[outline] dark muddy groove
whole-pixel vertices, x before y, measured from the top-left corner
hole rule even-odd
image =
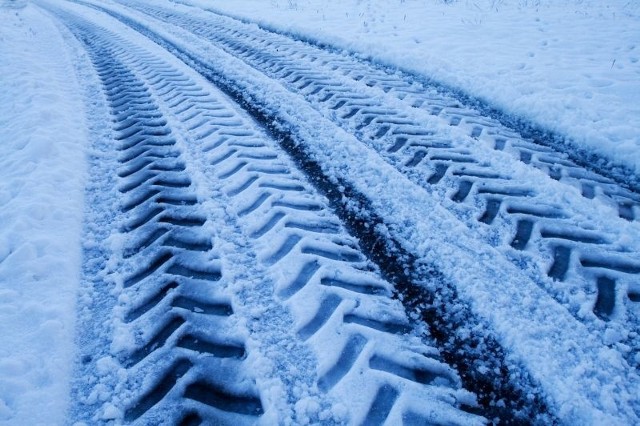
[[[520,134],[523,138],[540,146],[549,147],[560,153],[564,153],[579,166],[587,170],[611,179],[624,188],[640,195],[640,176],[627,166],[617,163],[589,150],[579,146],[569,137],[563,135],[531,120],[514,114],[494,105],[489,101],[473,95],[459,88],[437,80],[426,75],[422,75],[404,68],[387,65],[366,54],[348,48],[342,49],[315,39],[288,31],[279,30],[273,27],[244,18],[213,9],[203,8],[202,10],[246,24],[254,25],[263,31],[282,36],[341,56],[346,55],[351,58],[390,75],[399,73],[399,78],[406,81],[419,83],[428,88],[435,89],[438,93],[452,98],[460,103],[464,107],[475,109],[483,115],[494,119],[507,128],[515,131]],[[171,1],[188,6],[192,6],[175,0]]]
[[[521,366],[508,362],[506,353],[486,325],[475,316],[468,305],[460,300],[455,289],[435,267],[424,264],[394,239],[376,230],[385,222],[374,210],[369,200],[343,179],[333,179],[324,172],[322,167],[305,149],[304,140],[298,140],[296,133],[287,122],[252,98],[207,64],[140,24],[118,13],[91,5],[117,19],[162,46],[198,72],[243,108],[285,151],[318,191],[328,199],[331,207],[352,235],[358,239],[362,250],[379,268],[383,277],[394,284],[399,298],[409,314],[416,313],[427,325],[440,350],[445,361],[459,372],[464,387],[478,396],[479,407],[464,407],[467,411],[482,415],[488,419],[503,424],[558,423],[550,412],[542,394],[532,378]],[[483,332],[470,335],[463,332],[469,324],[482,324]],[[456,306],[455,312],[449,311],[449,306]]]

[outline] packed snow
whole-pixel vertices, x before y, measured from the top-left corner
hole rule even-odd
[[[171,0],[218,11],[314,42],[325,43],[368,57],[381,64],[399,67],[479,98],[509,114],[515,114],[566,137],[572,143],[640,173],[640,2],[625,0],[452,0],[346,0],[338,2],[329,0]]]

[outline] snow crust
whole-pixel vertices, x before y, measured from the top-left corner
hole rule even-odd
[[[63,424],[69,392],[69,379],[72,364],[76,290],[78,285],[81,259],[80,240],[83,202],[84,161],[83,144],[86,139],[81,94],[74,76],[73,63],[62,37],[51,20],[37,9],[22,2],[0,2],[0,318],[0,424]]]
[[[267,2],[260,0],[172,0],[215,10],[311,41],[328,44],[360,54],[382,64],[400,67],[484,100],[508,114],[515,114],[562,135],[578,147],[640,172],[640,3],[626,0],[570,0],[565,2],[549,0],[460,0],[448,2],[437,0],[346,0],[338,2],[327,0],[275,0]]]

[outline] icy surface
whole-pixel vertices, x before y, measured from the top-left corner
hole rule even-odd
[[[81,92],[75,79],[72,61],[62,38],[51,20],[33,6],[19,7],[11,2],[10,7],[0,7],[0,176],[0,424],[62,424],[69,392],[68,378],[72,363],[76,289],[79,278],[81,225],[83,200],[84,159],[83,146],[85,138]]]
[[[255,22],[272,29],[359,53],[383,64],[402,67],[485,100],[509,114],[517,114],[569,138],[576,145],[640,172],[640,2],[624,0],[585,1],[463,0],[452,1],[432,0],[347,0],[338,2],[327,0],[242,0],[236,1],[178,0]]]

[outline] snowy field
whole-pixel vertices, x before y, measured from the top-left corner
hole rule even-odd
[[[81,258],[80,238],[83,214],[83,196],[85,172],[85,155],[87,135],[82,91],[77,81],[72,57],[60,33],[50,18],[31,6],[20,8],[5,0],[0,5],[0,152],[0,421],[6,424],[63,424],[69,391],[69,380],[74,352],[73,346],[76,304]]]
[[[256,23],[271,30],[342,49],[386,66],[396,67],[478,99],[492,107],[555,133],[584,154],[595,154],[640,176],[640,2],[627,0],[452,0],[171,0],[175,3],[192,5]],[[92,136],[97,135],[90,113],[96,101],[87,99],[88,86],[97,84],[96,75],[88,75],[88,60],[74,36],[36,2],[0,0],[0,425],[67,424],[72,371],[77,350],[74,342],[82,262],[83,222],[86,218],[86,187]],[[610,362],[611,371],[621,368],[619,357],[604,350],[595,358]],[[410,186],[398,184],[397,200],[411,200],[415,196]],[[597,403],[613,412],[618,401],[600,399]],[[570,389],[563,389],[569,411],[575,409]],[[388,182],[382,174],[374,180],[381,194]],[[427,207],[440,208],[426,193],[419,192]],[[423,235],[446,235],[445,230],[430,230],[425,224]],[[534,342],[533,332],[514,345]],[[632,408],[615,420],[633,418]],[[421,212],[417,208],[410,211],[419,223]],[[471,255],[460,256],[473,268]],[[583,421],[608,419],[586,415]],[[582,334],[582,330],[567,330],[569,336]],[[393,169],[380,160],[380,170]],[[493,252],[488,251],[482,254],[486,262]],[[601,389],[592,389],[594,395],[602,396]],[[631,395],[629,404],[638,404]]]
[[[625,0],[450,0],[346,0],[342,1],[322,0],[177,0],[182,2],[216,10],[261,24],[268,28],[293,34],[315,42],[326,43],[360,54],[382,64],[400,67],[446,85],[460,89],[469,95],[483,100],[509,114],[516,114],[566,137],[574,144],[640,172],[640,2]]]

